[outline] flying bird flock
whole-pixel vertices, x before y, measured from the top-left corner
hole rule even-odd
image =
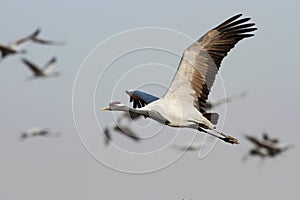
[[[0,44],[0,51],[1,55],[0,62],[4,59],[10,56],[23,55],[27,54],[29,52],[25,48],[26,44],[33,43],[44,45],[63,45],[64,42],[45,39],[40,37],[41,29],[38,29],[29,35],[12,42],[6,45]],[[28,80],[32,80],[38,78],[42,78],[59,76],[59,73],[57,72],[52,73],[52,70],[55,65],[57,60],[56,57],[51,58],[45,65],[43,68],[38,66],[28,59],[23,57],[21,60],[24,65],[28,67],[28,68],[33,74],[33,76],[28,78]],[[58,136],[61,134],[51,132],[47,129],[37,127],[33,127],[21,133],[20,138],[21,141],[38,136],[49,137]]]
[[[34,43],[44,45],[62,45],[65,43],[61,41],[47,40],[49,39],[40,38],[39,36],[41,32],[41,29],[38,29],[31,34],[27,36],[10,43],[11,44],[5,45],[0,44],[1,59],[0,62],[5,58],[9,56],[22,54],[21,55],[27,54],[28,51],[23,47],[29,43]],[[58,73],[53,73],[52,75],[51,71],[55,65],[56,61],[56,57],[53,57],[45,66],[43,69],[40,68],[27,59],[26,58],[22,58],[22,62],[28,67],[28,69],[32,71],[34,77],[37,78],[41,78],[58,76],[60,74]]]
[[[176,128],[187,128],[196,130],[200,134],[207,134],[229,144],[235,145],[240,144],[240,141],[235,133],[229,134],[220,131],[217,126],[219,118],[219,113],[212,111],[217,107],[235,100],[246,97],[247,91],[237,95],[227,97],[211,102],[208,98],[223,60],[232,49],[241,41],[253,37],[256,30],[255,23],[251,22],[249,18],[243,18],[241,13],[228,19],[209,31],[188,47],[183,53],[176,72],[173,79],[164,95],[160,97],[138,90],[129,90],[125,93],[129,96],[129,102],[132,103],[132,107],[118,101],[112,102],[107,106],[100,109],[105,110],[122,112],[117,121],[110,124],[103,129],[103,133],[105,137],[105,145],[109,145],[113,138],[112,133],[116,132],[136,142],[141,142],[142,138],[129,126],[133,120],[141,120],[148,118],[164,125]],[[31,72],[32,76],[28,77],[28,81],[38,78],[47,78],[59,76],[59,72],[52,71],[57,62],[57,58],[53,56],[42,65],[36,63],[30,59],[25,57],[29,52],[24,48],[29,43],[41,45],[64,45],[64,42],[60,41],[51,40],[40,37],[41,29],[37,29],[32,33],[6,45],[0,44],[1,62],[9,57],[22,56],[21,61]],[[255,147],[249,150],[247,157],[251,156],[255,156],[263,158],[270,157],[274,157],[290,149],[293,145],[279,145],[279,139],[271,139],[268,134],[263,134],[262,140],[251,135],[246,135],[245,139],[252,143]],[[53,132],[46,128],[33,127],[21,133],[20,138],[21,141],[39,136],[46,137],[56,137],[60,135],[58,132]],[[195,143],[190,145],[184,144],[173,145],[174,149],[194,151],[201,149],[202,143]]]

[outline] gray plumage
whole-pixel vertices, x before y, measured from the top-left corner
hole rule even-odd
[[[111,104],[107,107],[101,109],[106,110],[111,110],[127,112],[142,115],[172,127],[182,128],[182,127],[195,129],[204,132],[220,139],[228,143],[235,144],[239,143],[237,139],[231,136],[216,130],[214,125],[217,121],[218,113],[206,113],[205,106],[210,91],[223,59],[227,54],[240,40],[254,36],[252,33],[257,28],[253,28],[254,23],[247,23],[251,18],[244,18],[240,19],[241,13],[227,20],[208,32],[184,51],[178,69],[168,90],[162,98],[151,103],[141,108],[131,108],[121,103]],[[205,116],[214,116],[213,121]],[[210,129],[214,133],[209,132]]]

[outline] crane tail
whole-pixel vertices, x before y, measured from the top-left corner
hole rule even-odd
[[[204,113],[203,116],[210,121],[213,125],[217,125],[219,117],[219,114],[217,113]]]

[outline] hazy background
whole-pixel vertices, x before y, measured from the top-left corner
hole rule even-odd
[[[299,171],[300,166],[299,157],[299,146],[276,159],[267,161],[260,167],[259,159],[254,159],[242,164],[241,159],[250,146],[242,137],[243,133],[259,135],[265,130],[273,135],[281,138],[282,142],[298,141],[300,137],[298,132],[299,108],[298,50],[300,29],[298,20],[300,17],[298,1],[285,1],[281,3],[256,1],[247,2],[235,1],[227,1],[223,3],[193,1],[189,2],[159,1],[142,2],[138,1],[124,2],[111,1],[107,3],[96,1],[81,2],[67,1],[48,2],[38,1],[2,1],[0,10],[1,24],[0,42],[3,44],[28,34],[38,27],[42,28],[41,37],[66,41],[66,46],[60,47],[29,45],[26,57],[42,65],[55,54],[58,58],[57,70],[63,74],[60,78],[27,82],[26,77],[31,75],[27,68],[22,65],[19,56],[7,58],[0,63],[0,88],[1,98],[0,111],[1,131],[0,149],[1,162],[0,181],[0,197],[4,199],[121,199],[198,199],[202,198],[217,199],[223,198],[238,199],[298,199]],[[227,18],[239,13],[252,17],[258,28],[255,37],[240,43],[223,62],[221,73],[228,94],[235,94],[245,90],[250,91],[247,98],[228,105],[224,131],[240,138],[242,145],[232,146],[219,142],[207,158],[199,161],[197,153],[187,153],[170,167],[154,173],[139,175],[121,173],[108,168],[93,159],[83,147],[76,132],[72,116],[72,89],[77,71],[84,59],[95,46],[112,35],[128,29],[151,26],[168,28],[180,31],[196,39]],[[18,139],[20,132],[33,126],[48,127],[63,134],[61,138],[33,138],[22,143]],[[112,95],[111,91],[107,90],[101,94],[104,98],[95,99],[98,107],[106,105]],[[118,143],[131,149],[136,144],[124,138],[115,136]],[[104,124],[112,122],[112,114],[97,112],[99,119],[103,116]],[[176,69],[179,58],[170,56],[172,68]],[[163,134],[172,135],[175,129],[166,129]],[[174,76],[170,73],[168,77],[158,77],[167,82]],[[99,136],[98,145],[103,145],[103,138]],[[120,90],[119,94],[126,100],[126,94]],[[141,142],[137,148],[144,148]],[[128,86],[133,82],[128,78]]]

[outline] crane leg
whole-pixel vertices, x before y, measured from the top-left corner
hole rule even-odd
[[[229,135],[227,135],[214,129],[211,129],[215,132],[224,137],[221,137],[219,136],[211,133],[205,130],[200,127],[199,126],[198,130],[206,133],[219,139],[224,141],[225,142],[232,144],[239,144],[239,141],[235,138]]]

